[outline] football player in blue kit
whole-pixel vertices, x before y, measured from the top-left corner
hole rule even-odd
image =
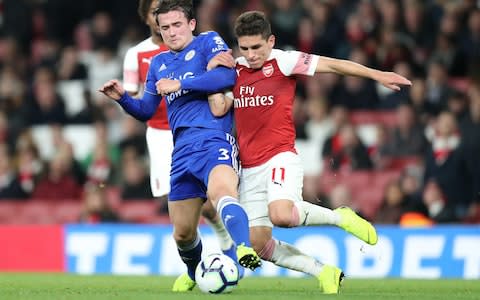
[[[233,126],[232,111],[221,117],[215,117],[209,108],[208,94],[218,92],[233,86],[236,76],[234,69],[219,67],[207,71],[208,61],[221,51],[227,51],[228,47],[216,32],[206,32],[196,36],[192,35],[196,25],[193,15],[192,0],[164,0],[160,2],[156,12],[163,40],[170,50],[160,53],[152,59],[145,85],[144,96],[140,99],[133,99],[126,92],[118,80],[111,80],[104,84],[100,91],[110,98],[116,100],[127,113],[142,121],[148,120],[154,113],[164,95],[167,106],[168,117],[174,140],[174,149],[172,154],[171,185],[168,206],[170,218],[174,228],[173,236],[176,242],[180,256],[187,267],[188,272],[178,277],[173,286],[173,291],[181,292],[191,290],[195,285],[195,269],[201,259],[202,244],[197,232],[201,208],[207,197],[219,213],[227,230],[237,246],[237,255],[239,264],[253,270],[261,265],[260,258],[250,245],[247,215],[238,202],[238,151],[234,137],[230,135]]]

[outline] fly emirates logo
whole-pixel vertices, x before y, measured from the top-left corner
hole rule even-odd
[[[240,98],[234,98],[234,107],[237,108],[258,107],[261,106],[269,106],[273,105],[274,101],[274,95],[255,95],[255,87],[245,86],[240,86],[239,90]]]

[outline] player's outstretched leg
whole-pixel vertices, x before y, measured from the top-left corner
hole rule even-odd
[[[269,239],[265,244],[259,253],[262,259],[269,261],[277,265],[288,269],[302,272],[316,277],[319,283],[319,288],[322,293],[329,294],[338,293],[340,283],[343,278],[343,273],[339,268],[323,264],[311,256],[305,254],[295,247],[285,242],[273,239]]]
[[[375,245],[378,241],[378,237],[376,231],[374,227],[371,223],[359,216],[351,209],[347,207],[340,207],[334,210],[334,211],[338,213],[341,217],[340,223],[337,225],[341,228],[350,233],[354,235],[365,242],[371,245]]]
[[[317,205],[304,201],[297,201],[295,202],[279,200],[271,204],[271,208],[275,211],[274,216],[272,219],[273,224],[282,227],[290,227],[314,225],[334,225],[343,229],[369,244],[374,245],[378,242],[378,237],[374,226],[366,220],[359,216],[351,209],[347,207],[341,207],[334,210]],[[288,207],[291,207],[290,220],[288,223],[284,222],[280,223],[276,220],[275,215],[284,215],[286,211],[289,211]],[[277,219],[284,220],[289,219],[284,216]]]
[[[319,283],[319,287],[321,291],[325,294],[338,294],[340,285],[344,277],[344,273],[338,268],[334,266],[324,265],[321,272],[317,276]]]

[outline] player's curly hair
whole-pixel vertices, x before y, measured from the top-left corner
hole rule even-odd
[[[146,22],[152,2],[157,2],[160,0],[139,0],[137,11],[138,14],[143,22]]]
[[[272,34],[271,27],[270,23],[264,13],[259,11],[247,11],[249,12],[242,13],[236,20],[234,28],[234,32],[236,37],[261,35],[263,39],[268,39]]]
[[[159,4],[155,12],[156,15],[170,12],[175,10],[182,11],[185,15],[188,21],[194,19],[194,13],[193,4],[192,0],[159,0]],[[157,21],[158,23],[158,19],[157,17]]]

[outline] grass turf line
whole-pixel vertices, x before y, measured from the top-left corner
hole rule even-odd
[[[192,300],[213,299],[279,300],[302,299],[354,299],[364,300],[389,299],[416,300],[441,299],[480,299],[480,282],[473,280],[415,280],[393,279],[372,280],[366,279],[345,279],[339,295],[322,295],[318,292],[316,279],[310,278],[252,277],[243,279],[231,294],[217,295],[202,294],[196,287],[191,293],[172,293],[170,290],[175,278],[162,276],[87,276],[64,274],[0,273],[0,300],[23,299],[35,300],[40,299],[84,299],[88,300],[113,299],[158,299],[163,300],[186,299]]]

